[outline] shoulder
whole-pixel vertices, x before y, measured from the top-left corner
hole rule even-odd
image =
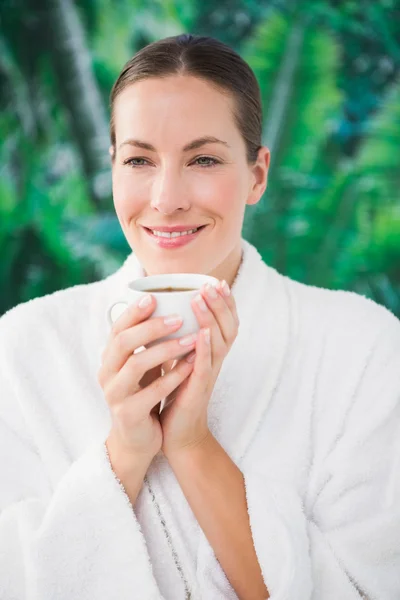
[[[385,338],[387,344],[395,344],[400,351],[400,319],[386,307],[365,296],[352,291],[327,289],[301,283],[285,277],[286,285],[290,301],[299,320],[304,323],[304,331],[322,336],[339,345],[353,344],[357,347],[365,347],[382,337]]]
[[[342,449],[346,443],[359,445],[373,443],[373,439],[379,439],[383,447],[387,439],[388,455],[393,451],[393,440],[398,438],[400,423],[400,320],[389,309],[366,297],[351,291],[324,289],[288,280],[286,284],[293,312],[298,318],[296,355],[301,368],[300,377],[309,377],[310,421],[312,429],[315,468],[317,469],[334,448]]]
[[[76,305],[89,300],[92,290],[98,286],[98,282],[89,284],[82,284],[61,290],[20,303],[9,310],[0,317],[0,331],[4,332],[22,322],[27,323],[32,319],[45,318],[49,321],[62,310],[72,311]]]
[[[358,405],[362,413],[369,404],[370,393],[366,391],[374,389],[376,395],[380,395],[382,411],[385,403],[392,406],[400,401],[400,320],[387,308],[366,297],[351,291],[324,289],[288,280],[286,281],[294,322],[296,354],[298,363],[308,367],[307,373],[314,386],[314,409],[318,418],[328,420],[327,427],[332,427],[336,420],[340,421],[344,418],[351,406]],[[380,392],[386,385],[386,392],[383,396]]]
[[[35,328],[38,322],[44,323],[50,327],[60,327],[64,324],[71,328],[71,319],[73,324],[89,322],[100,323],[105,322],[105,313],[109,305],[122,297],[125,293],[127,281],[138,271],[137,260],[133,252],[126,257],[123,263],[112,272],[103,278],[95,282],[78,284],[19,304],[9,310],[0,317],[0,343],[3,337],[8,332],[20,329],[21,325]]]
[[[38,348],[63,339],[79,339],[85,336],[85,332],[92,331],[106,326],[106,313],[107,307],[111,300],[114,288],[113,284],[114,276],[112,275],[102,280],[86,284],[81,284],[51,293],[19,304],[9,310],[0,317],[0,348],[7,352],[13,347],[23,351],[24,347],[32,353],[34,339]]]
[[[299,303],[309,315],[308,325],[304,332],[302,347],[307,348],[307,335],[315,341],[316,354],[313,363],[313,375],[315,395],[314,416],[319,424],[317,437],[322,447],[331,442],[331,434],[337,439],[346,431],[373,430],[382,419],[390,415],[397,427],[400,421],[400,320],[387,308],[366,297],[350,291],[325,289],[296,283],[295,287]]]

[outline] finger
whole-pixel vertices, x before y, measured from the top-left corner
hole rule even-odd
[[[199,339],[196,345],[196,350],[195,369],[196,375],[199,375],[202,382],[207,383],[212,367],[212,330],[207,327],[201,329]]]
[[[123,330],[114,336],[110,343],[108,354],[104,358],[104,369],[110,375],[119,371],[125,363],[137,349],[171,333],[177,331],[182,325],[182,318],[178,315],[171,315],[165,318],[159,317],[150,319]],[[177,317],[175,321],[170,319]]]
[[[148,386],[137,393],[134,398],[137,403],[143,405],[144,410],[150,412],[159,402],[173,393],[176,388],[182,384],[192,372],[194,367],[194,363],[189,363],[184,359],[179,360],[174,368],[166,374],[153,382]]]
[[[219,325],[205,297],[203,296],[204,288],[202,287],[199,294],[192,300],[191,305],[201,328],[209,328],[212,332],[211,339],[212,337],[212,350],[211,348],[212,358],[225,354],[226,344]],[[221,298],[222,304],[224,302]]]
[[[139,384],[139,388],[141,389],[149,385],[159,377],[162,376],[162,366],[157,366],[146,373],[140,381]],[[151,412],[155,415],[159,415],[161,402],[160,400],[152,409]]]
[[[225,344],[229,346],[232,344],[237,334],[237,325],[233,314],[222,295],[218,293],[217,289],[215,287],[207,285],[202,292],[203,296],[214,316],[220,330],[222,338]],[[214,342],[219,346],[219,340],[214,338]]]
[[[239,326],[239,321],[236,304],[234,297],[229,286],[225,280],[221,280],[216,287],[218,292],[224,299],[227,305],[230,309],[234,317],[237,327]]]
[[[171,359],[173,360],[169,360],[162,364],[162,367],[161,365],[164,374],[170,371],[175,366],[178,361],[178,359]]]
[[[130,357],[117,372],[109,371],[110,367],[105,366],[102,372],[105,381],[104,386],[108,402],[118,402],[119,399],[135,393],[140,389],[140,382],[146,373],[166,361],[182,355],[182,352],[189,352],[195,346],[197,334],[193,335],[171,340],[161,343],[130,356]],[[182,342],[186,342],[184,346]]]
[[[127,308],[114,323],[111,329],[110,336],[113,337],[117,335],[122,331],[139,323],[148,318],[150,314],[154,311],[156,304],[154,297],[150,294],[141,297],[138,302],[130,305]]]
[[[232,344],[237,334],[239,322],[237,314],[235,301],[225,280],[218,282],[216,289],[218,293],[218,297],[221,301],[217,306],[217,310],[221,311],[217,314],[217,318],[220,324],[222,332],[222,336],[228,345]],[[224,308],[220,309],[222,305]],[[233,322],[233,328],[231,325]]]
[[[102,363],[106,361],[109,354],[112,342],[117,335],[126,329],[130,328],[147,319],[151,315],[155,308],[156,304],[154,297],[150,294],[145,295],[147,296],[142,296],[137,303],[129,305],[123,313],[116,320],[111,327],[105,347],[102,353],[101,360]]]
[[[185,360],[181,360],[173,371],[172,371],[165,376],[161,376],[146,387],[123,399],[111,404],[114,410],[120,415],[123,413],[124,419],[128,418],[136,422],[152,413],[156,413],[161,401],[165,398],[189,376],[193,369],[193,364],[189,364]]]

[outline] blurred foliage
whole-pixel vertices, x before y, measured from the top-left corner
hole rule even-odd
[[[306,4],[295,0],[219,0],[155,0],[145,3],[134,0],[1,0],[0,7],[0,215],[1,283],[0,314],[19,303],[73,285],[101,279],[118,268],[130,250],[113,210],[107,148],[108,142],[109,92],[123,64],[141,47],[162,37],[187,32],[213,36],[233,46],[253,68],[260,84],[264,108],[263,143],[270,147],[272,159],[268,187],[260,204],[246,209],[243,235],[259,249],[266,262],[290,277],[312,285],[356,291],[384,305],[400,317],[400,76],[400,0],[383,1],[317,0]]]

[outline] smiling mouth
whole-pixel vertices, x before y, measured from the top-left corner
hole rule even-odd
[[[187,237],[188,235],[192,235],[200,231],[206,227],[206,225],[202,225],[202,226],[195,228],[194,230],[190,229],[186,230],[191,232],[190,234],[182,235],[183,232],[165,232],[155,233],[150,229],[146,227],[144,227],[145,230],[154,236],[166,239],[175,239],[181,237]]]
[[[206,225],[200,227],[192,233],[184,235],[177,235],[176,231],[174,235],[159,235],[153,234],[152,230],[145,227],[143,227],[144,230],[149,237],[159,248],[168,249],[179,248],[188,244],[195,240],[207,227]]]

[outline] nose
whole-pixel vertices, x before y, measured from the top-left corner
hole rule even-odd
[[[170,170],[165,169],[163,172],[154,182],[152,190],[151,207],[164,214],[171,214],[178,210],[187,210],[190,208],[190,204],[188,190],[183,187],[182,176],[178,173],[174,173],[171,168]]]

